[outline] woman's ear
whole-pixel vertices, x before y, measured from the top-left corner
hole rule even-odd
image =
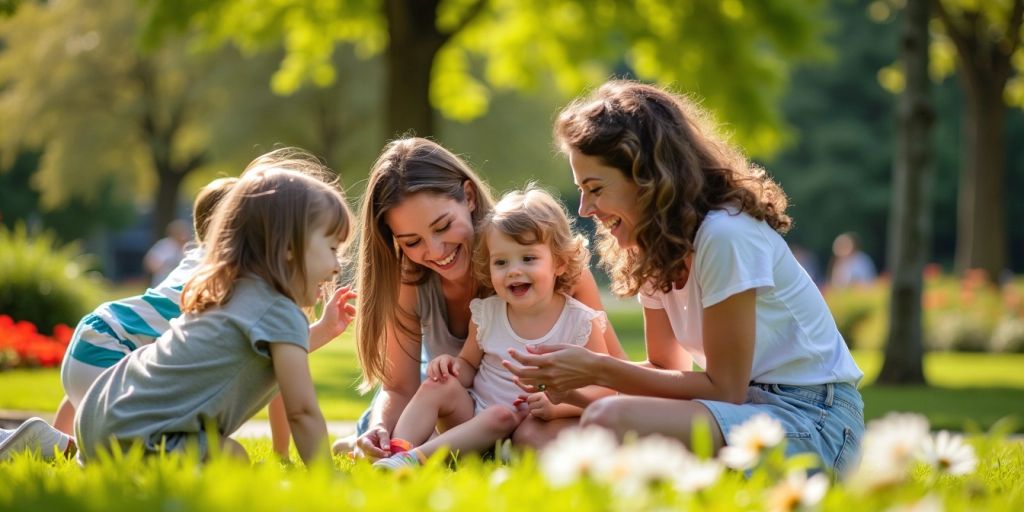
[[[471,213],[475,211],[476,205],[476,189],[472,181],[467,179],[463,181],[464,195],[468,206]]]

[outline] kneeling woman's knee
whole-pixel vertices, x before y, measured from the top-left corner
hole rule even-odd
[[[620,435],[629,429],[628,419],[625,409],[626,402],[624,397],[614,396],[600,399],[590,404],[583,412],[580,423],[582,427],[593,426],[599,426],[614,431]]]

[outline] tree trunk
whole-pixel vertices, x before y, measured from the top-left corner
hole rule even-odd
[[[434,113],[431,106],[429,89],[434,58],[446,40],[446,36],[438,31],[436,20],[438,0],[385,0],[385,11],[388,27],[389,43],[385,58],[387,77],[385,138],[390,139],[404,135],[430,136],[434,134]]]
[[[892,206],[890,216],[888,265],[892,272],[892,292],[890,304],[890,322],[884,362],[877,381],[882,384],[923,384],[922,295],[922,273],[927,257],[930,235],[930,191],[932,183],[932,157],[931,130],[934,120],[928,73],[928,36],[929,0],[909,0],[904,15],[901,43],[901,50],[906,78],[906,87],[899,100],[897,156],[894,164]]]
[[[997,281],[1006,266],[1007,238],[1005,195],[1004,130],[1005,106],[1002,93],[1006,81],[988,70],[978,68],[978,66],[961,66],[966,99],[962,135],[962,157],[958,203],[958,218],[956,260],[956,270],[961,273],[970,269],[982,269],[993,282]]]
[[[187,173],[178,172],[166,164],[157,167],[157,187],[155,193],[153,216],[152,233],[154,242],[165,236],[166,229],[169,223],[175,219],[176,206],[181,184]]]

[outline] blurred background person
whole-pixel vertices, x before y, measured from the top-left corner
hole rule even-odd
[[[143,262],[145,270],[151,275],[151,286],[155,286],[163,281],[184,257],[184,247],[191,238],[190,228],[186,222],[180,219],[169,222],[166,232],[167,236],[157,241],[146,254]]]
[[[799,264],[800,264],[812,280],[819,288],[823,286],[824,276],[817,257],[812,251],[801,245],[793,243],[789,243],[789,248]]]
[[[845,232],[836,237],[833,243],[833,258],[830,268],[829,282],[830,286],[837,288],[847,287],[858,284],[866,284],[874,281],[877,276],[876,266],[867,254],[860,250],[856,235],[851,232]]]

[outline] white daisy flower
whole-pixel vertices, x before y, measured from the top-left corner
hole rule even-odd
[[[697,492],[710,487],[716,483],[723,471],[723,464],[716,459],[702,460],[695,457],[691,457],[685,470],[675,475],[673,482],[674,487],[680,492],[689,493]]]
[[[934,437],[928,436],[920,445],[918,455],[919,459],[941,472],[952,475],[964,475],[974,472],[978,462],[973,447],[965,442],[963,436],[952,434],[944,430],[937,433]]]
[[[786,512],[809,509],[819,504],[827,492],[829,485],[828,479],[824,473],[818,473],[808,478],[805,471],[798,470],[789,472],[784,480],[770,491],[768,502],[768,509],[775,512]]]
[[[653,435],[639,439],[636,443],[621,446],[611,460],[611,464],[598,466],[595,470],[596,476],[599,480],[612,483],[617,494],[627,497],[643,497],[649,488],[659,483],[673,481],[675,476],[687,470],[691,456],[683,444],[676,440],[661,436]]]
[[[618,445],[617,440],[611,432],[599,427],[588,427],[583,429],[575,428],[566,430],[560,433],[557,438],[545,447],[540,456],[540,469],[552,486],[559,487],[570,485],[582,477],[594,477],[595,474],[608,472],[604,468],[615,455]]]
[[[906,479],[924,440],[930,438],[928,421],[923,415],[904,413],[890,413],[883,418],[869,423],[861,445],[861,454],[859,466],[851,477],[855,487],[867,489],[875,489],[892,485],[902,482]]]
[[[785,436],[781,423],[767,414],[757,414],[742,424],[732,428],[728,437],[729,444],[721,449],[719,456],[720,460],[727,466],[736,469],[744,470],[753,467],[765,450],[779,444]]]

